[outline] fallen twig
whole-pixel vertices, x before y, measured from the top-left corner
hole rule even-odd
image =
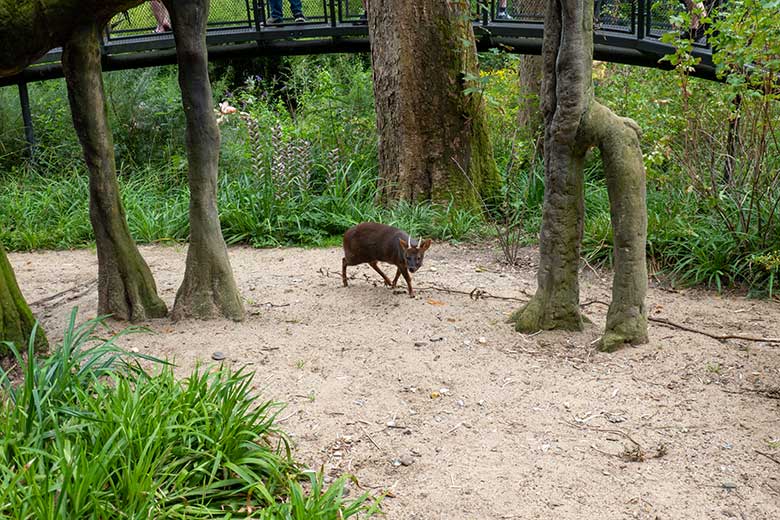
[[[683,325],[661,318],[648,317],[649,321],[686,331],[703,335],[719,341],[725,341],[730,339],[734,339],[746,341],[772,343],[780,344],[780,338],[771,338],[750,336],[730,334],[722,335],[718,335]]]
[[[41,307],[46,308],[55,307],[62,303],[74,300],[90,292],[97,283],[97,279],[80,284],[67,289],[50,296],[43,298],[31,303],[29,307]],[[64,297],[66,297],[60,302],[49,303]]]
[[[780,344],[780,338],[772,338],[749,336],[732,334],[720,335],[709,333],[709,332],[679,324],[663,318],[657,318],[649,316],[648,321],[664,325],[681,330],[706,336],[719,341],[725,341],[730,339],[734,339],[755,342],[763,342]],[[599,304],[609,307],[608,303],[598,300],[589,300],[580,305],[584,307],[594,304]]]
[[[367,430],[360,425],[358,425],[359,427],[374,446],[381,451],[384,452],[384,451],[374,440]]]
[[[271,302],[267,302],[263,303],[257,304],[259,306],[271,307],[272,308],[287,307],[291,305],[290,303],[282,304],[275,304]]]
[[[603,433],[611,433],[619,435],[625,438],[631,442],[638,447],[642,445],[635,440],[626,432],[622,430],[618,429],[613,429],[592,427],[587,425],[582,424],[582,425],[563,420],[562,422],[567,425],[581,430],[585,430]]]
[[[780,464],[780,460],[779,460],[773,456],[764,452],[754,449],[755,452],[761,455],[778,464]]]
[[[471,300],[492,299],[508,301],[515,301],[523,303],[528,301],[524,299],[515,297],[494,295],[483,289],[476,287],[470,291],[466,291],[433,284],[428,286],[415,286],[415,291],[433,291],[442,292],[450,294],[459,294],[469,296]],[[341,273],[331,273],[328,268],[321,267],[318,271],[322,276],[334,278],[341,278]],[[370,284],[376,286],[375,281],[364,275],[365,281]],[[360,279],[350,275],[349,281],[360,281]],[[520,291],[525,294],[525,290]]]

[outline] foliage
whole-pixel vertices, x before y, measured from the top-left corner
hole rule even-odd
[[[483,55],[481,76],[471,81],[487,101],[488,121],[496,161],[504,179],[502,207],[488,215],[500,227],[497,232],[481,216],[450,205],[441,206],[400,204],[387,208],[376,205],[377,149],[370,67],[364,56],[317,56],[286,58],[282,86],[257,75],[240,88],[228,90],[229,81],[215,80],[215,104],[226,102],[238,112],[221,116],[220,217],[227,242],[263,246],[285,244],[321,245],[334,243],[346,228],[363,220],[376,220],[405,227],[409,232],[449,240],[522,229],[517,239],[524,244],[534,243],[540,226],[543,195],[543,165],[535,154],[535,144],[516,124],[520,100],[516,56],[496,51]],[[703,284],[717,288],[745,285],[758,294],[778,294],[778,268],[767,259],[780,249],[778,174],[780,168],[775,126],[780,117],[775,88],[766,89],[766,70],[777,70],[777,38],[770,13],[772,1],[729,2],[744,11],[710,15],[705,21],[721,51],[715,56],[726,83],[699,80],[680,70],[671,72],[595,62],[592,73],[597,97],[618,113],[635,119],[644,130],[642,144],[648,178],[648,253],[652,265],[676,283]],[[0,240],[11,250],[79,247],[92,243],[83,159],[72,129],[62,82],[52,81],[30,85],[36,131],[40,144],[34,161],[25,160],[18,104],[13,89],[0,89],[0,133]],[[140,242],[183,241],[188,237],[186,170],[179,93],[173,68],[105,74],[120,169],[120,182],[133,236]],[[590,262],[610,264],[612,251],[608,199],[597,152],[587,160],[586,215],[583,255]],[[679,30],[667,39],[678,44],[678,64],[690,64],[686,49],[694,45],[682,29],[691,17],[676,4],[652,7],[672,14]],[[729,142],[730,122],[739,121],[739,138]],[[729,181],[723,180],[729,163]]]
[[[722,10],[711,13],[684,12],[672,18],[674,25],[685,28],[700,24],[705,27],[708,40],[715,50],[713,57],[719,77],[725,81],[716,95],[714,106],[702,107],[693,101],[695,94],[689,75],[696,60],[689,54],[694,44],[691,30],[667,34],[663,40],[675,46],[675,53],[669,58],[675,69],[681,90],[681,115],[686,121],[681,133],[682,143],[673,152],[691,191],[696,191],[701,206],[707,210],[718,231],[711,243],[718,246],[711,254],[730,263],[719,272],[712,272],[710,282],[720,288],[722,284],[745,280],[755,287],[764,286],[770,295],[775,291],[775,269],[766,269],[766,263],[750,261],[768,255],[777,248],[780,237],[780,148],[776,123],[780,118],[780,31],[775,20],[779,4],[776,0],[745,0],[724,4]]]
[[[14,385],[7,372],[0,371],[4,394],[0,407],[0,516],[11,519],[96,518],[223,518],[233,516],[280,520],[296,518],[343,519],[379,510],[366,494],[351,500],[344,498],[345,478],[324,489],[321,474],[303,471],[292,459],[286,436],[273,423],[281,406],[270,401],[258,403],[250,393],[252,373],[220,367],[214,370],[197,369],[183,381],[175,379],[171,365],[164,362],[158,374],[150,375],[141,368],[140,361],[161,363],[147,356],[124,352],[115,342],[123,333],[108,339],[97,338],[101,318],[75,326],[75,309],[61,345],[49,358],[36,361],[31,340],[26,359],[12,346],[24,381]],[[305,488],[298,481],[307,480]]]

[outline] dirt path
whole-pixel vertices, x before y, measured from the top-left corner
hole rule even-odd
[[[504,322],[518,302],[490,299],[475,301],[464,295],[421,290],[416,300],[364,281],[379,279],[367,266],[351,269],[358,278],[345,290],[337,277],[324,277],[321,268],[339,271],[340,250],[232,248],[230,257],[250,313],[245,323],[154,321],[148,324],[157,334],[128,337],[123,345],[177,361],[181,375],[219,349],[234,366],[251,364],[263,396],[290,403],[282,415],[284,427],[294,435],[299,458],[333,476],[345,471],[355,474],[363,486],[395,494],[384,501],[387,518],[400,520],[641,518],[656,519],[780,519],[780,465],[755,450],[780,458],[780,394],[765,396],[755,390],[780,388],[780,346],[731,341],[726,344],[698,335],[652,325],[651,344],[610,355],[594,352],[591,346],[603,327],[606,309],[594,303],[584,310],[596,324],[582,333],[545,333],[528,337],[516,333]],[[780,338],[780,304],[693,291],[675,294],[652,289],[647,300],[653,315],[718,333],[736,332]],[[96,313],[96,260],[93,250],[9,255],[21,285],[30,303],[83,284],[82,296],[46,310],[45,326],[54,340],[63,328],[71,305],[79,305],[85,318]],[[468,292],[477,286],[495,295],[525,298],[521,290],[533,291],[536,253],[528,249],[525,269],[507,272],[496,260],[495,251],[435,244],[415,280],[420,287],[437,283]],[[171,305],[183,273],[185,247],[142,247],[165,300]],[[609,279],[588,270],[583,273],[582,300],[609,300]],[[661,446],[664,454],[638,463],[619,456],[636,448],[631,437],[649,457]]]

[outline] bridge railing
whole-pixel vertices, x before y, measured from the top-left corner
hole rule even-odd
[[[267,23],[271,16],[271,2],[277,0],[212,0],[208,26],[209,32],[232,30],[276,30],[280,32],[294,28],[303,31],[316,25],[323,26],[360,25],[364,14],[362,0],[292,0],[300,2],[306,23],[295,23],[289,0],[278,0],[282,7],[283,18],[281,23],[272,25]],[[594,26],[596,30],[634,35],[637,39],[650,38],[657,39],[664,33],[673,29],[669,21],[670,14],[685,9],[684,3],[653,0],[595,0]],[[532,24],[543,25],[544,3],[539,0],[471,0],[472,11],[476,25],[506,27],[519,24]],[[137,7],[115,16],[109,25],[107,40],[152,37],[157,24],[149,4],[145,3]],[[715,0],[704,1],[706,7],[711,7]]]

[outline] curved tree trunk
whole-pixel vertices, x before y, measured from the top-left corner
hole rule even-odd
[[[35,323],[35,319],[19,289],[12,267],[9,262],[4,248],[0,244],[0,359],[8,354],[8,348],[1,342],[10,342],[15,344],[19,350],[25,350]],[[35,351],[44,350],[47,346],[47,340],[43,331],[39,326],[36,333],[35,344]]]
[[[184,279],[178,291],[172,314],[174,320],[189,317],[205,319],[222,316],[237,320],[244,319],[244,307],[234,279],[220,225],[217,207],[217,179],[220,144],[220,136],[214,114],[211,86],[209,81],[206,42],[206,25],[209,8],[209,0],[167,0],[165,4],[170,13],[175,37],[179,71],[179,82],[186,119],[186,142],[189,166],[190,204],[189,208],[191,232]]]
[[[167,308],[156,292],[155,282],[147,265],[140,254],[130,234],[119,192],[117,180],[112,136],[108,123],[102,76],[99,46],[99,28],[93,21],[75,29],[63,50],[62,59],[74,125],[83,149],[90,179],[90,219],[94,230],[98,257],[98,313],[112,315],[116,318],[136,321],[166,316]]]
[[[640,130],[632,120],[619,117],[593,99],[591,73],[593,0],[551,0],[546,11],[543,53],[544,71],[542,105],[545,122],[545,196],[540,244],[540,260],[537,291],[532,300],[512,316],[517,330],[563,329],[580,330],[583,324],[579,309],[578,271],[584,212],[583,169],[585,153],[591,146],[598,146],[602,153],[609,194],[614,238],[614,264],[613,299],[608,313],[606,332],[601,342],[601,350],[612,350],[626,343],[639,344],[647,341],[647,321],[644,301],[647,288],[645,252],[647,218],[646,211],[645,175],[639,143]]]
[[[438,0],[371,0],[368,4],[369,33],[371,42],[377,124],[379,136],[379,160],[382,194],[385,200],[421,200],[446,201],[452,198],[459,204],[476,208],[481,206],[479,196],[488,201],[498,194],[500,180],[493,156],[485,118],[485,103],[478,86],[469,77],[478,75],[477,55],[467,2],[460,0],[445,2]],[[477,87],[470,93],[463,92],[467,87]]]

